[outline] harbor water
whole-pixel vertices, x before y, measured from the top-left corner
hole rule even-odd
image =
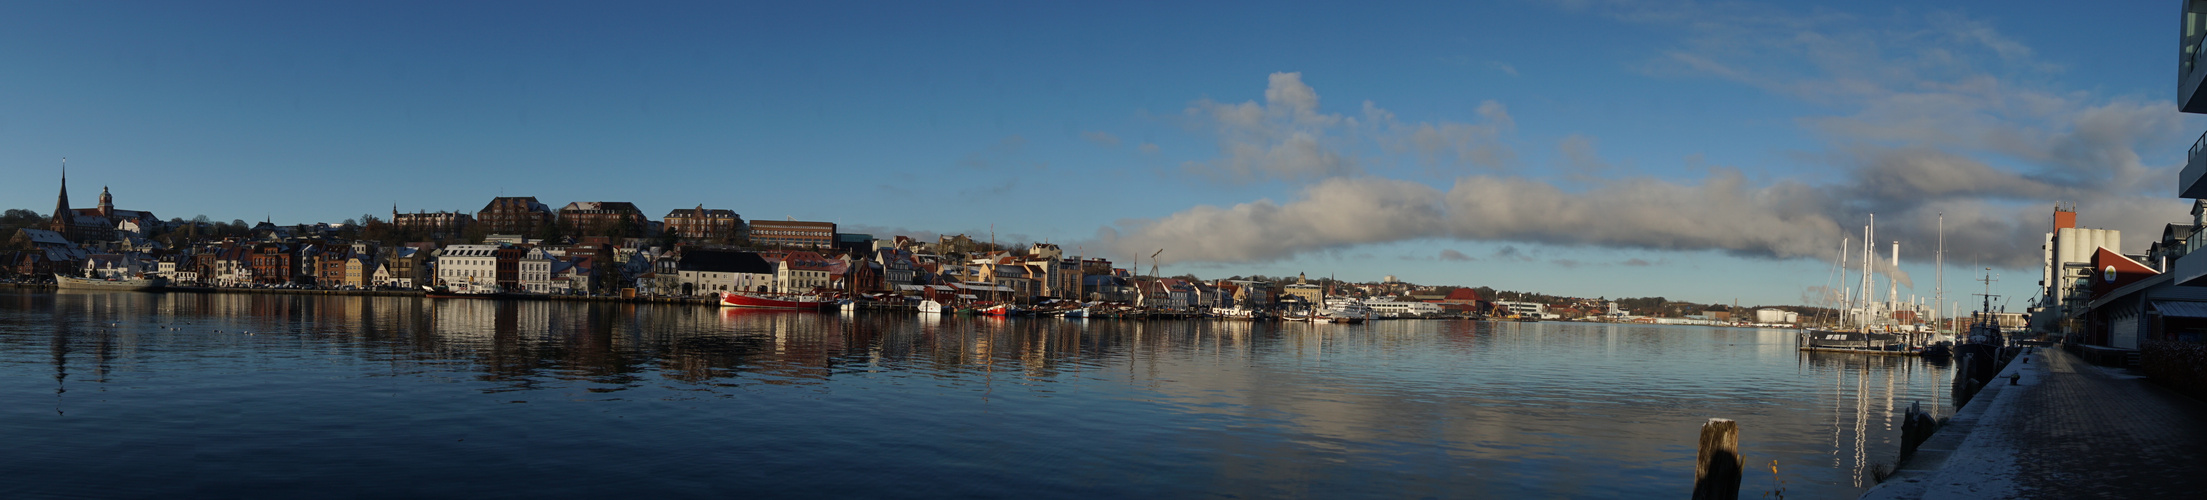
[[[1941,416],[1951,412],[1949,367],[1914,358],[1798,352],[1789,330],[1612,324],[1400,320],[1357,325],[978,318],[755,312],[686,306],[495,300],[175,293],[0,291],[0,439],[11,451],[0,455],[0,497],[348,497],[1331,498],[1683,497],[1691,488],[1699,426],[1711,416],[1738,420],[1747,467],[1742,498],[1778,490],[1802,498],[1851,497],[1867,487],[1872,470],[1897,458],[1900,412],[1914,401]]]

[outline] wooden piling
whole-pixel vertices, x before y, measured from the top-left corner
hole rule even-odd
[[[1737,500],[1744,467],[1744,458],[1738,454],[1738,424],[1732,419],[1712,418],[1703,425],[1700,436],[1694,487],[1691,497],[1696,500]]]

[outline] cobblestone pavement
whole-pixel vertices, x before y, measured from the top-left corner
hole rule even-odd
[[[2026,498],[2207,498],[2207,405],[2144,380],[2136,371],[2093,366],[2060,349],[2035,349],[2030,362],[2045,364],[2039,385],[2019,395],[2006,422],[1980,424],[2006,426],[2004,436],[2016,452],[2017,493]]]

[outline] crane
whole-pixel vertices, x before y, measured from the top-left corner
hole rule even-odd
[[[1152,270],[1152,279],[1159,278],[1158,266],[1157,259],[1158,255],[1162,253],[1163,249],[1160,249],[1151,256],[1153,261]]]

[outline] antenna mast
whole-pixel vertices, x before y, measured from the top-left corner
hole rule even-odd
[[[1935,259],[1936,282],[1934,306],[1932,312],[1934,323],[1934,332],[1937,331],[1938,312],[1944,307],[1943,298],[1943,256],[1944,252],[1943,237],[1943,212],[1940,212],[1938,220],[1938,247]]]

